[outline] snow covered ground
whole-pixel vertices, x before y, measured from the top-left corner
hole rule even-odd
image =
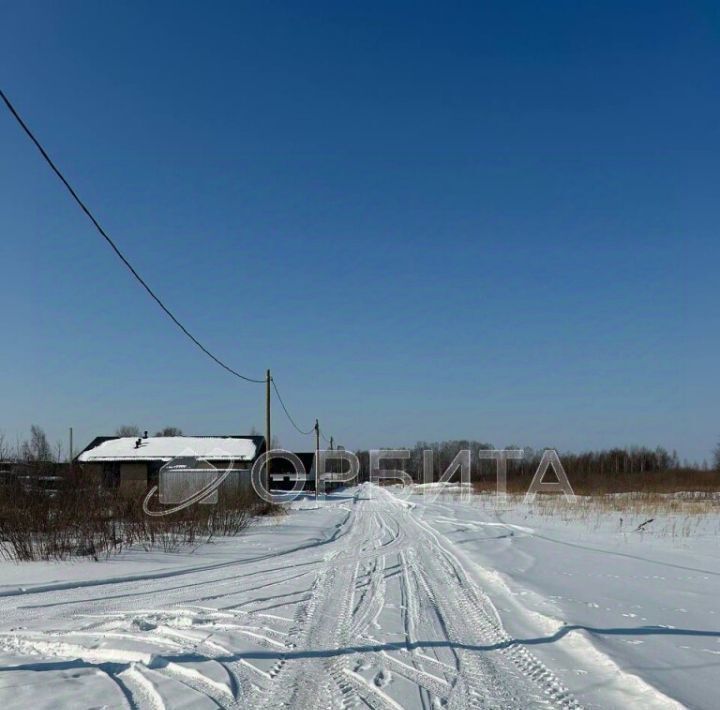
[[[376,708],[559,707],[717,707],[720,659],[720,558],[717,514],[693,521],[658,519],[636,531],[643,520],[611,513],[594,516],[540,516],[525,506],[499,513],[483,498],[465,502],[450,493],[435,498],[366,485],[337,494],[317,510],[311,500],[295,502],[288,516],[255,525],[238,538],[219,540],[192,553],[172,554],[132,551],[104,562],[0,564],[0,708],[203,708],[337,708],[363,706]]]
[[[514,506],[505,512],[495,512],[492,499],[461,504],[456,496],[442,495],[432,504],[426,496],[409,497],[444,538],[459,558],[469,564],[483,590],[492,600],[508,633],[547,665],[586,707],[717,707],[720,687],[720,515],[710,507],[707,515],[690,515],[684,508],[673,514],[661,513],[639,530],[651,515],[623,511],[609,512],[596,505],[574,507],[550,505],[552,514],[537,514],[544,506]]]

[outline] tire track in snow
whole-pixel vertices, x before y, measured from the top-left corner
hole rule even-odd
[[[465,645],[500,645],[502,650],[493,653],[496,659],[500,655],[510,663],[495,664],[505,668],[505,673],[498,674],[497,670],[479,662],[480,654],[463,649],[459,653],[462,660],[459,682],[461,690],[458,701],[451,697],[450,707],[460,702],[456,707],[471,707],[476,703],[485,706],[494,700],[486,695],[486,685],[492,685],[506,706],[522,707],[523,698],[532,697],[537,704],[566,708],[580,708],[579,704],[552,673],[525,648],[515,644],[502,627],[496,609],[489,599],[470,578],[459,560],[440,542],[440,534],[425,521],[415,517],[414,522],[429,543],[417,547],[422,557],[422,569],[417,572],[426,580],[431,579],[435,587],[440,586],[445,596],[440,596],[433,591],[432,595],[441,608],[451,630],[454,640]],[[477,632],[474,638],[468,636],[466,630],[470,623]],[[521,694],[509,690],[513,685],[517,686]],[[528,688],[528,679],[533,682]]]
[[[345,516],[318,544],[293,545],[297,558],[287,557],[287,550],[222,565],[199,565],[197,577],[184,586],[165,588],[169,576],[148,579],[137,591],[152,609],[122,609],[134,582],[120,581],[107,601],[69,600],[78,593],[67,588],[45,598],[59,621],[90,619],[84,627],[73,626],[61,641],[50,633],[17,632],[17,642],[0,636],[0,645],[9,651],[92,664],[118,685],[131,709],[172,707],[170,692],[197,693],[218,707],[332,710],[360,705],[386,710],[407,706],[462,708],[578,707],[550,671],[505,633],[493,605],[453,553],[449,542],[422,518],[422,510],[402,503],[386,490],[376,488],[370,499],[358,494]],[[504,648],[493,651],[472,648],[495,645]],[[264,612],[278,607],[278,614]]]

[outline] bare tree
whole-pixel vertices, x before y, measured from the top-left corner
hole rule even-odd
[[[45,433],[43,429],[37,425],[31,425],[31,436],[30,441],[24,441],[21,447],[21,458],[28,462],[48,462],[53,460],[52,450]]]
[[[139,427],[135,425],[122,425],[117,428],[115,435],[121,437],[137,437],[141,436],[141,431]]]
[[[11,448],[7,441],[5,437],[4,432],[0,431],[0,461],[6,461],[10,459],[11,455]]]
[[[156,437],[170,437],[181,436],[184,434],[180,428],[176,427],[169,426],[162,429],[155,434]]]

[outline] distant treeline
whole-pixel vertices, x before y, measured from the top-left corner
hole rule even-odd
[[[579,492],[609,492],[643,490],[670,491],[685,490],[720,490],[720,452],[716,452],[712,470],[707,464],[695,465],[680,462],[676,452],[669,452],[663,448],[632,447],[574,453],[559,453],[560,460],[571,484]],[[497,448],[488,443],[470,440],[450,440],[437,442],[418,442],[410,451],[410,458],[405,460],[382,459],[382,468],[403,470],[416,482],[423,482],[423,452],[430,449],[433,453],[432,481],[438,481],[460,450],[471,451],[471,479],[476,487],[495,488],[497,465],[494,460],[481,459],[480,452]],[[523,459],[507,460],[507,473],[508,491],[526,490],[538,468],[544,450],[510,445],[506,449],[523,449]],[[361,463],[361,479],[367,480],[369,476],[369,451],[357,452]],[[551,470],[545,480],[554,480]],[[459,473],[452,478],[459,481]]]
[[[569,479],[576,491],[603,492],[642,490],[672,491],[679,490],[720,490],[720,444],[717,445],[711,465],[705,462],[699,465],[680,461],[676,452],[670,452],[663,448],[632,447],[575,453],[559,452],[560,460]],[[493,487],[496,480],[496,461],[480,459],[479,452],[497,448],[489,443],[472,440],[448,440],[435,442],[419,441],[411,448],[409,459],[395,461],[384,459],[382,465],[386,469],[397,469],[405,472],[416,482],[423,482],[423,452],[428,449],[433,452],[432,480],[438,481],[460,450],[471,451],[471,478],[477,487]],[[51,446],[42,428],[33,424],[29,439],[11,445],[0,431],[0,462],[11,461],[31,464],[39,471],[46,469],[52,474],[59,463],[65,459],[62,443]],[[508,490],[520,490],[528,486],[538,467],[543,451],[509,444],[505,449],[523,449],[523,459],[507,461]],[[369,451],[359,451],[360,480],[369,480]],[[117,435],[140,436],[138,426],[123,426],[118,429]],[[182,433],[177,427],[167,427],[157,432],[155,436],[176,436]],[[336,466],[331,464],[330,470],[336,470]]]

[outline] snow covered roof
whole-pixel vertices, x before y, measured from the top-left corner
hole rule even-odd
[[[130,437],[121,437],[97,440],[78,456],[78,461],[83,462],[124,461],[128,462],[156,460],[169,461],[180,456],[190,456],[215,461],[249,461],[255,458],[262,437],[206,437],[179,436],[175,437],[150,437],[146,438]]]

